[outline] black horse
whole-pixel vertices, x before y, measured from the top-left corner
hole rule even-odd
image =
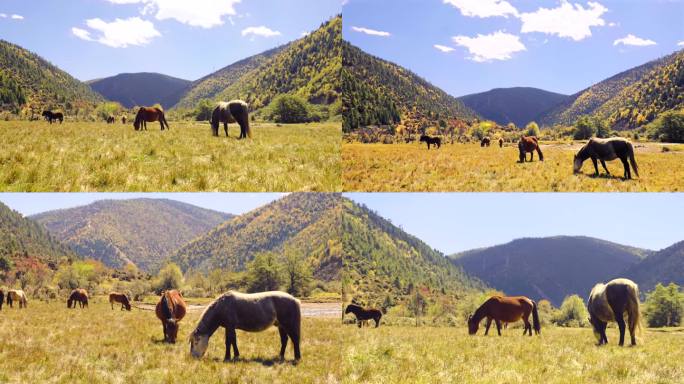
[[[63,113],[59,112],[54,112],[46,110],[42,112],[42,116],[51,124],[55,121],[58,120],[61,125],[62,121],[63,123],[64,117]]]
[[[241,129],[239,139],[247,138],[252,136],[249,121],[249,108],[246,102],[239,100],[233,100],[228,102],[220,102],[214,110],[212,114],[211,122],[212,132],[213,136],[218,136],[218,132],[220,123],[223,123],[226,136],[228,136],[228,123],[238,123]]]
[[[430,145],[435,145],[438,149],[441,148],[441,138],[437,137],[433,137],[426,135],[421,135],[419,142],[426,142],[427,144],[428,150],[430,149]]]
[[[2,310],[2,308],[4,301],[4,292],[1,288],[0,291],[0,310]]]
[[[624,179],[631,179],[630,163],[633,169],[635,174],[639,176],[637,163],[635,159],[633,145],[629,140],[622,138],[613,138],[607,139],[591,138],[587,144],[579,150],[574,157],[573,170],[575,174],[580,172],[583,163],[586,159],[591,158],[595,169],[595,176],[599,175],[597,160],[600,160],[601,164],[608,175],[611,175],[606,166],[605,161],[610,161],[619,158],[622,162],[624,169]]]
[[[379,326],[382,315],[382,313],[380,310],[373,308],[364,308],[358,305],[354,304],[349,304],[346,308],[344,313],[346,314],[353,313],[357,320],[359,329],[362,325],[362,321],[374,319],[376,328]]]
[[[491,139],[488,137],[484,137],[481,141],[481,147],[489,147],[491,143]]]

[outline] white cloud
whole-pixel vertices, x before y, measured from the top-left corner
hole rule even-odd
[[[679,46],[684,46],[684,41],[682,41],[677,44]]]
[[[392,35],[389,32],[381,31],[376,30],[363,27],[360,27],[352,26],[352,30],[356,31],[357,32],[366,34],[374,36],[384,37],[388,37]]]
[[[99,32],[99,37],[93,37],[90,31],[79,28],[72,28],[72,33],[76,36],[84,40],[91,41],[95,41],[108,46],[116,48],[125,48],[129,46],[141,46],[149,44],[154,38],[162,36],[152,23],[136,17],[125,19],[116,19],[110,23],[98,18],[90,19],[86,21],[87,26],[93,30]]]
[[[0,18],[7,18],[7,14],[3,13],[0,13]]]
[[[562,0],[560,6],[552,9],[540,8],[536,11],[531,13],[522,13],[520,16],[522,23],[521,33],[538,32],[570,38],[575,41],[579,41],[592,35],[591,27],[603,26],[607,24],[601,17],[608,9],[599,3],[590,1],[587,3],[589,7],[585,8],[580,4],[571,4],[566,0]]]
[[[444,4],[449,4],[459,9],[463,16],[484,18],[498,16],[507,17],[510,15],[517,17],[518,13],[517,9],[508,2],[504,0],[443,0]]]
[[[159,20],[173,19],[184,24],[205,28],[210,28],[222,25],[224,16],[237,16],[235,5],[241,2],[241,0],[133,0],[107,0],[115,4],[143,4],[142,15],[153,14]]]
[[[658,44],[654,40],[640,38],[632,34],[628,34],[628,35],[620,39],[615,40],[613,44],[615,46],[620,45],[618,44],[633,46],[649,46]]]
[[[440,51],[444,53],[448,53],[454,51],[455,49],[451,47],[446,46],[437,44],[436,43],[433,47]]]
[[[452,37],[453,42],[460,46],[466,47],[471,55],[470,59],[477,62],[485,62],[493,60],[507,60],[512,58],[512,54],[518,52],[527,50],[518,36],[500,31],[487,35],[478,34],[477,37],[459,36]]]
[[[12,14],[14,15],[11,15],[11,19],[18,20],[24,20],[24,17],[20,15],[16,14]]]
[[[271,30],[270,28],[263,26],[256,27],[248,27],[242,30],[241,33],[242,36],[247,36],[249,35],[265,37],[271,37],[280,36],[282,32]]]
[[[309,35],[310,35],[311,32],[303,31],[300,33],[300,37],[305,37]]]

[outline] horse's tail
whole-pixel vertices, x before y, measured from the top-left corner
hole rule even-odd
[[[159,111],[160,116],[160,120],[162,123],[162,124],[166,126],[166,129],[170,129],[169,125],[166,119],[165,120],[165,115],[164,111],[159,108],[157,108],[158,113]]]
[[[636,175],[639,176],[638,170],[638,166],[635,159],[633,144],[629,143],[629,161]]]
[[[538,307],[536,302],[532,300],[533,309],[532,307],[533,325],[536,334],[540,334],[541,332],[541,327],[538,312]]]
[[[249,138],[252,138],[251,127],[250,127],[248,106],[245,102],[241,102],[239,103],[231,103],[229,106],[229,110],[232,115]]]
[[[535,137],[536,150],[539,156],[541,162],[542,161],[544,160],[543,154],[537,141]]]
[[[641,321],[640,309],[639,296],[639,291],[638,286],[634,285],[630,290],[628,301],[627,310],[629,319],[629,324],[630,328],[641,333],[642,328]]]
[[[161,308],[162,314],[164,318],[170,321],[173,320],[173,312],[170,305],[168,296],[166,292],[162,293],[161,305],[162,303]]]

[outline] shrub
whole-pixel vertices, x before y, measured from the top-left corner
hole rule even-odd
[[[269,252],[256,255],[254,259],[247,265],[247,279],[246,283],[248,292],[256,292],[278,290],[283,282],[283,276],[276,254]]]
[[[273,100],[269,106],[268,118],[278,123],[305,123],[311,121],[310,105],[301,98],[291,95],[280,95]]]
[[[655,121],[648,125],[649,137],[659,140],[663,142],[684,143],[684,111],[669,111],[660,115]]]
[[[211,119],[213,111],[216,108],[215,103],[208,99],[201,99],[198,104],[192,115],[193,115],[196,121],[207,121]]]
[[[577,295],[572,295],[565,298],[559,310],[553,320],[554,323],[559,326],[570,327],[584,327],[588,325],[588,312],[582,299]]]
[[[680,326],[684,315],[684,293],[680,292],[680,287],[674,283],[670,283],[667,287],[659,283],[652,292],[647,295],[644,312],[649,327],[657,327]]]
[[[538,125],[536,122],[532,121],[533,122],[528,123],[525,129],[526,129],[526,135],[528,136],[532,136],[539,137],[540,135],[540,130]]]
[[[584,116],[577,120],[574,135],[574,140],[585,140],[590,138],[595,135],[596,130],[592,121],[589,117]]]
[[[174,263],[170,263],[163,267],[159,272],[153,284],[154,291],[158,294],[165,290],[176,289],[180,289],[183,281],[183,275],[179,266]]]

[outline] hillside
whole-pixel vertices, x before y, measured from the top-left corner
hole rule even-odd
[[[518,127],[523,127],[532,121],[536,121],[544,113],[566,100],[568,96],[535,88],[525,87],[515,87],[513,88],[497,88],[486,92],[468,95],[459,98],[463,104],[474,111],[485,119],[492,120],[501,125],[506,125],[511,122]]]
[[[468,272],[478,277],[493,287],[510,295],[526,295],[534,300],[547,299],[558,307],[566,295],[575,294],[585,297],[595,284],[615,277],[637,263],[650,252],[597,239],[586,237],[559,236],[544,238],[525,238],[515,240],[506,244],[470,251],[450,256],[455,264],[461,266]]]
[[[342,90],[343,94],[344,132],[349,132],[360,127],[396,123],[409,112],[415,109],[432,118],[451,118],[470,119],[476,117],[475,113],[458,100],[407,69],[368,54],[360,49],[345,42],[343,48]]]
[[[70,114],[81,108],[90,108],[95,104],[105,100],[86,85],[34,53],[6,41],[0,39],[0,65],[1,71],[0,94],[12,94],[16,96],[7,99],[14,102],[13,108],[19,107],[20,101],[24,100],[27,108],[32,108],[34,113],[39,115],[43,108],[60,109]],[[3,101],[7,97],[3,96]]]
[[[630,268],[623,274],[628,278],[632,279],[639,284],[641,292],[644,293],[653,289],[658,282],[662,283],[666,285],[672,282],[684,287],[684,240],[669,247],[654,253]]]
[[[163,108],[167,109],[175,105],[179,100],[191,83],[190,81],[176,78],[156,73],[126,73],[101,79],[93,80],[88,83],[92,89],[107,99],[121,103],[124,107],[129,108],[136,106],[150,106],[159,103]]]
[[[313,274],[315,278],[325,281],[339,280],[342,266],[339,242],[339,222],[340,198],[339,194],[321,193],[292,193],[267,205],[237,217],[219,226],[203,236],[192,241],[181,248],[170,258],[185,271],[191,268],[205,272],[218,268],[242,271],[256,254],[267,252],[281,253],[285,247],[301,255],[306,255],[313,268]]]
[[[45,226],[54,237],[71,246],[76,252],[84,257],[99,260],[111,267],[120,268],[129,263],[133,263],[144,271],[153,272],[160,266],[161,260],[167,257],[182,245],[232,217],[231,215],[201,208],[172,200],[158,199],[132,199],[130,200],[102,200],[85,206],[42,213],[31,217],[35,221]]]

